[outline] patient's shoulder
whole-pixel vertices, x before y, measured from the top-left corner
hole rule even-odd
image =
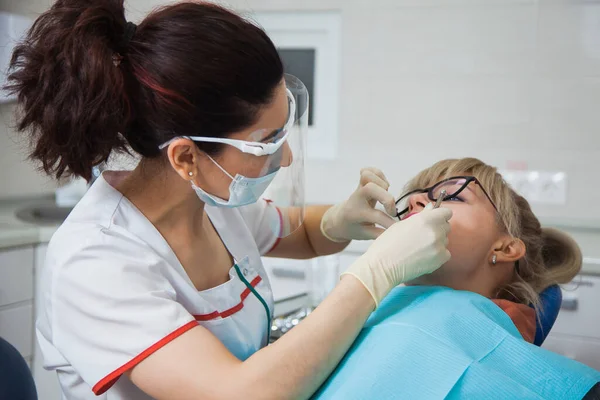
[[[511,319],[525,340],[530,343],[534,342],[536,330],[536,319],[535,310],[527,305],[513,302],[508,300],[500,299],[493,299],[492,301],[504,311]]]

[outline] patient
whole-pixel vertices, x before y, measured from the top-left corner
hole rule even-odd
[[[588,399],[600,379],[600,372],[532,344],[536,327],[536,313],[542,313],[539,294],[549,286],[570,281],[579,272],[582,262],[581,252],[574,240],[558,230],[542,228],[526,200],[515,192],[492,167],[475,158],[444,160],[423,171],[410,181],[397,204],[399,219],[409,218],[446,193],[442,206],[453,209],[448,247],[452,258],[438,270],[393,290],[370,317],[355,342],[334,372],[315,395],[314,399],[537,399]]]
[[[540,312],[539,294],[550,285],[569,283],[581,269],[582,259],[581,251],[575,241],[563,232],[548,228],[542,228],[527,201],[509,186],[495,168],[473,158],[443,160],[421,172],[407,184],[404,195],[398,202],[399,217],[403,219],[421,211],[426,204],[438,198],[441,191],[446,190],[448,196],[461,191],[453,197],[447,198],[441,205],[453,210],[449,240],[451,260],[434,272],[408,284],[414,285],[436,285],[475,292],[491,299],[510,316],[525,340],[533,342],[536,328],[534,308]],[[422,188],[431,188],[430,192],[424,192]],[[465,178],[447,179],[460,176]]]

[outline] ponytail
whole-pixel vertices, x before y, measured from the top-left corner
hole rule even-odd
[[[199,136],[224,137],[247,128],[256,122],[260,108],[270,103],[283,77],[283,66],[276,48],[265,32],[251,22],[216,4],[196,0],[178,3],[155,10],[142,21],[137,29],[125,19],[124,0],[58,0],[48,11],[39,17],[23,42],[16,47],[10,65],[7,89],[18,97],[17,130],[30,135],[32,146],[31,158],[40,162],[43,170],[57,178],[66,175],[79,175],[89,180],[93,166],[107,160],[112,151],[133,151],[145,158],[161,157],[159,145],[177,136]],[[195,143],[201,150],[209,154],[217,153],[223,146],[210,143]]]
[[[572,237],[562,231],[552,228],[542,228],[542,256],[544,264],[546,267],[546,274],[548,281],[556,283],[563,284],[570,282],[579,272],[582,266],[582,253],[578,245]]]
[[[125,149],[125,143],[119,133],[125,129],[130,118],[130,111],[125,90],[125,76],[113,61],[126,25],[123,0],[59,0],[46,12],[37,19],[24,41],[17,46],[11,58],[7,89],[18,96],[19,108],[16,127],[20,131],[30,130],[33,144],[32,158],[40,161],[44,171],[59,178],[67,173],[90,179],[93,166],[107,160],[113,149]]]

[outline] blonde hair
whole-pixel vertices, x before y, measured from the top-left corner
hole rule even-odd
[[[490,166],[475,158],[443,160],[422,171],[405,186],[406,191],[427,187],[448,177],[466,175],[476,177],[497,207],[497,221],[500,227],[513,238],[522,240],[526,247],[526,254],[518,263],[518,269],[515,273],[511,282],[498,289],[498,297],[525,304],[532,304],[539,314],[540,306],[539,294],[551,285],[568,283],[579,273],[582,263],[582,253],[576,242],[567,234],[559,230],[551,228],[542,228],[538,219],[533,213],[527,200],[512,189],[495,167]]]

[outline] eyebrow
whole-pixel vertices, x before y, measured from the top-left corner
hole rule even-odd
[[[471,191],[475,196],[479,198],[481,196],[472,188],[471,187],[471,183],[473,183],[478,186],[479,186],[474,180],[467,185],[466,189]],[[484,196],[486,195],[484,194],[483,194]]]
[[[279,128],[274,130],[268,135],[259,141],[262,142],[263,142],[271,139],[278,135],[280,132],[284,130],[287,124],[287,122],[290,116],[291,111],[289,101],[288,99],[288,118],[284,124],[282,128]]]
[[[282,128],[280,128],[272,131],[267,136],[260,140],[260,142],[263,142],[271,139],[278,135],[281,132]]]

